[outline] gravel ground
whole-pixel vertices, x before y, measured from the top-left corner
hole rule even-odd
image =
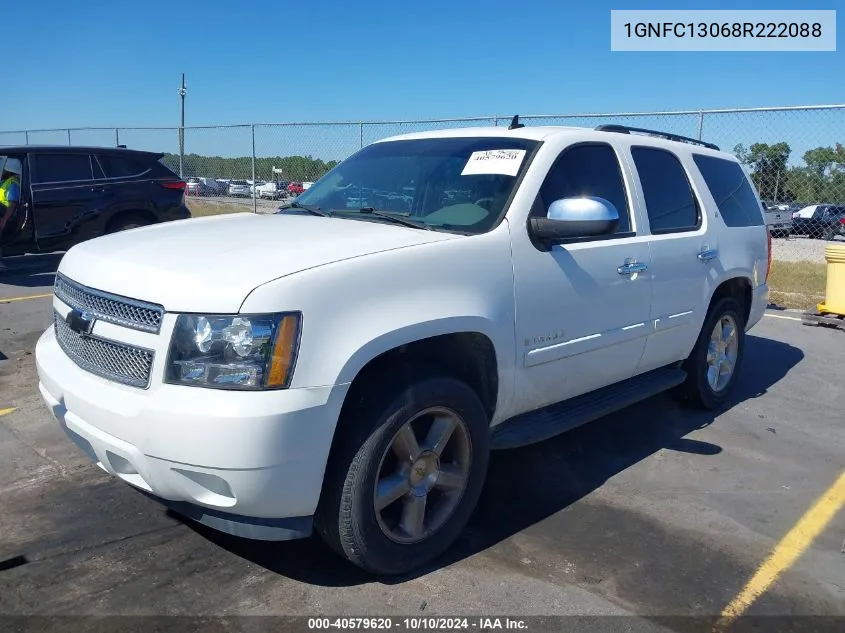
[[[185,198],[189,207],[195,203],[225,206],[232,206],[231,212],[240,211],[245,209],[252,210],[253,206],[253,202],[252,198],[234,197],[227,196],[205,197],[190,196]],[[292,199],[273,200],[259,199],[255,201],[258,213],[275,213],[281,205],[289,203]]]
[[[773,248],[773,260],[790,262],[807,261],[819,263],[825,263],[824,251],[826,246],[831,243],[823,240],[792,236],[788,238],[778,238],[772,240]],[[845,241],[838,239],[834,241],[838,244],[845,245]]]

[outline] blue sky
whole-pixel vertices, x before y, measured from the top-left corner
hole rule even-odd
[[[141,2],[31,0],[14,11],[15,22],[27,27],[13,29],[5,45],[19,52],[15,89],[0,109],[0,130],[88,126],[174,126],[179,122],[178,84],[183,70],[188,80],[186,125],[251,122],[433,118],[509,113],[602,112],[845,103],[845,55],[841,38],[837,53],[642,53],[610,51],[610,10],[643,8],[837,9],[840,33],[845,12],[838,2],[704,2],[508,1],[501,0],[401,2],[382,0],[288,2],[215,0],[171,2],[148,0]],[[200,146],[248,143],[248,129],[204,134]],[[337,129],[336,148],[321,144],[321,153],[343,153],[359,140],[357,129]],[[313,136],[313,129],[267,130],[260,143],[273,146],[272,136],[305,142]],[[173,143],[171,132],[144,133],[144,144]],[[87,142],[113,143],[113,134],[89,133]],[[42,135],[38,142],[63,142],[67,137]]]

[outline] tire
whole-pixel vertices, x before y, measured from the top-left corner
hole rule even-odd
[[[152,222],[147,218],[141,215],[132,214],[130,215],[121,215],[114,218],[109,222],[106,233],[110,234],[141,227],[150,225]]]
[[[428,563],[446,551],[465,527],[479,499],[486,475],[489,456],[489,422],[477,394],[464,383],[451,377],[430,373],[392,389],[384,389],[384,381],[372,386],[374,393],[383,395],[344,410],[326,473],[322,496],[315,518],[316,531],[326,543],[342,556],[366,571],[379,575],[405,574]],[[454,414],[455,426],[441,450],[442,463],[426,450],[428,434],[435,426],[434,415],[440,428],[448,427],[448,418]],[[416,462],[396,457],[408,443],[404,439],[408,428],[416,432],[418,442],[423,450]],[[422,532],[414,528],[403,529],[402,524],[413,526],[414,509],[420,509],[420,495],[424,493]],[[396,493],[382,495],[384,509],[376,509],[378,481]],[[464,482],[456,488],[456,472]]]
[[[732,297],[724,297],[715,303],[708,313],[698,339],[689,357],[683,364],[683,368],[687,373],[687,378],[676,393],[684,403],[700,409],[713,410],[723,405],[729,398],[734,388],[741,369],[745,345],[745,322],[742,309],[738,301]],[[711,382],[710,366],[708,359],[712,359],[711,340],[718,323],[732,323],[734,328],[734,338],[726,350],[726,357],[734,356],[732,371],[726,380],[720,375],[715,386]],[[714,352],[719,355],[718,346]]]

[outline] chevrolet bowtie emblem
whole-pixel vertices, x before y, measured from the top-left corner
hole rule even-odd
[[[73,309],[66,317],[66,322],[73,331],[81,335],[88,335],[91,333],[95,320],[91,313],[77,309]]]

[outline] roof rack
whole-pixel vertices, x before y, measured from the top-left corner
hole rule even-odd
[[[622,125],[600,125],[595,128],[596,131],[618,132],[617,133],[629,134],[632,132],[636,132],[659,137],[669,140],[694,144],[703,146],[717,151],[721,151],[717,145],[696,139],[675,134],[653,130],[642,128],[631,127]]]

